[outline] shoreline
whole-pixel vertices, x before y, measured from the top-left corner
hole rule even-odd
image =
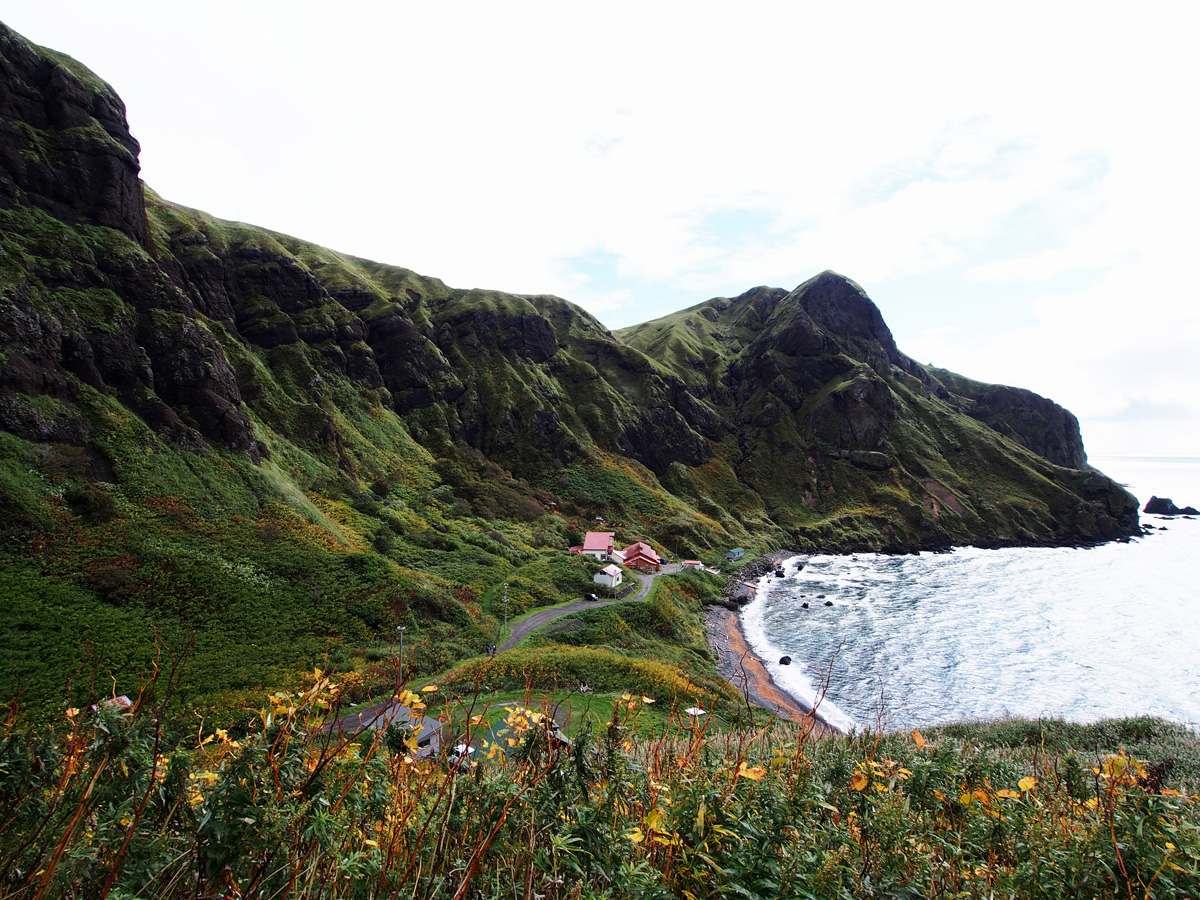
[[[716,657],[716,668],[721,675],[752,704],[771,711],[781,718],[800,724],[811,723],[821,734],[830,735],[843,733],[805,703],[779,687],[765,666],[764,661],[749,644],[742,625],[740,611],[733,611],[722,604],[705,609],[705,623],[709,645]],[[801,554],[788,551],[780,551],[764,557],[751,566],[773,567],[781,561]],[[730,580],[741,580],[749,576],[758,578],[746,567]]]

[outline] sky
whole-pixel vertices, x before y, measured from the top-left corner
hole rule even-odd
[[[856,280],[875,301],[904,353],[973,378],[1030,388],[1077,413],[1090,457],[1147,454],[1200,457],[1200,308],[1197,295],[1200,193],[1200,53],[1195,52],[1200,6],[1194,3],[798,3],[328,3],[9,0],[0,19],[32,41],[72,55],[113,85],[125,101],[147,184],[172,201],[440,278],[452,286],[562,295],[616,329],[762,284],[791,288],[827,268]]]

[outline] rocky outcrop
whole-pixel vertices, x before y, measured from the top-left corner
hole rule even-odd
[[[978,382],[945,370],[933,368],[927,371],[948,389],[947,397],[964,412],[1059,466],[1081,470],[1087,468],[1087,460],[1077,417],[1053,401],[1026,389]]]
[[[851,378],[839,384],[814,403],[808,417],[814,435],[838,450],[874,451],[880,446],[896,415],[897,408],[888,385],[873,371],[865,367]]]
[[[1152,496],[1143,510],[1146,514],[1153,514],[1169,516],[1186,515],[1200,515],[1196,509],[1190,506],[1182,508],[1177,507],[1170,498],[1160,498],[1156,496]]]
[[[1067,410],[1054,402],[1031,391],[1005,386],[993,385],[979,395],[969,414],[1001,433],[1005,434],[1052,462],[1068,468],[1083,469],[1088,464],[1077,418]]]
[[[876,370],[885,371],[889,364],[901,365],[902,357],[896,346],[894,339],[879,310],[857,283],[833,271],[826,270],[798,287],[788,297],[789,302],[797,302],[814,322],[843,342],[850,341],[859,352],[858,357],[867,360]]]
[[[147,238],[145,211],[138,164],[139,145],[129,132],[124,105],[112,89],[70,58],[28,43],[0,22],[0,205],[11,208],[17,205],[36,207],[67,223],[81,222],[118,229],[145,247]]]

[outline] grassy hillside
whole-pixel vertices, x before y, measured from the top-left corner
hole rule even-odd
[[[91,71],[0,26],[0,740],[0,897],[268,897],[1171,897],[1200,895],[1200,825],[1193,797],[1200,764],[1196,734],[1149,718],[1096,724],[1009,722],[833,740],[767,718],[717,675],[704,634],[704,605],[720,601],[720,581],[696,574],[661,579],[645,603],[590,608],[559,620],[494,658],[502,618],[581,597],[599,564],[566,551],[601,520],[621,544],[645,540],[663,553],[721,563],[726,549],[910,549],[951,544],[1063,544],[1120,538],[1137,529],[1134,499],[1087,464],[1074,417],[1041,396],[918,366],[898,350],[877,308],[851,280],[825,272],[793,291],[760,287],[615,334],[562,298],[450,288],[439,280],[172,204],[143,186],[121,99]],[[445,748],[471,743],[471,761],[417,757],[415,735],[404,728],[350,737],[331,727],[336,715],[397,693],[415,716],[439,720]]]

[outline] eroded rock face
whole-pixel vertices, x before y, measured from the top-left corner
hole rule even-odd
[[[124,105],[112,89],[97,79],[79,77],[84,68],[56,54],[31,45],[0,23],[0,203],[10,208],[18,204],[37,207],[64,221],[89,223],[114,228],[146,246],[146,218],[138,164],[139,145],[129,132]]]
[[[1025,446],[1054,463],[1068,468],[1081,469],[1086,467],[1087,460],[1077,418],[1066,409],[1046,398],[1027,390],[993,384],[977,400],[970,414],[1000,432],[1009,435]]]
[[[817,324],[839,336],[859,343],[869,351],[882,350],[881,363],[899,363],[901,357],[891,333],[878,309],[858,284],[837,273],[826,270],[798,287],[789,298],[796,300]],[[877,357],[877,352],[868,352],[868,356]]]
[[[447,320],[443,332],[439,337],[439,343],[456,342],[467,344],[475,342],[481,345],[488,345],[507,353],[515,353],[527,357],[535,363],[545,363],[558,351],[558,343],[551,324],[543,317],[531,312],[514,315],[502,315],[490,308],[475,308],[465,315],[452,317]]]
[[[170,407],[187,409],[204,435],[221,441],[229,448],[253,455],[257,453],[252,425],[241,408],[241,395],[233,369],[216,339],[207,329],[185,319],[177,329],[146,329],[143,339],[156,375],[155,391]]]
[[[815,435],[837,449],[849,450],[874,451],[879,447],[896,414],[896,406],[887,384],[870,370],[863,370],[831,392],[814,406],[808,418]]]
[[[539,476],[598,451],[634,459],[662,477],[674,466],[701,467],[713,460],[739,501],[793,523],[826,516],[811,538],[847,546],[930,546],[997,533],[989,516],[1004,516],[1004,541],[1100,539],[1136,528],[1136,511],[1106,478],[1087,471],[1077,422],[1066,410],[1028,391],[981,384],[918,366],[900,352],[878,309],[856,283],[827,271],[791,291],[762,287],[686,310],[656,334],[661,355],[615,337],[582,310],[556,298],[451,289],[438,281],[178,207],[148,193],[149,227],[137,175],[137,149],[113,91],[73,61],[28,45],[0,25],[0,215],[6,223],[0,303],[0,426],[33,441],[87,442],[90,428],[74,398],[92,389],[117,398],[165,440],[202,453],[209,441],[256,457],[261,453],[244,400],[283,438],[315,443],[352,474],[358,450],[332,404],[361,401],[439,455],[465,447],[524,476]],[[962,482],[1020,457],[1010,474],[1053,507],[1008,509],[1005,494],[946,504],[926,515],[916,506],[905,519],[876,515],[851,534],[826,515],[886,484],[901,499],[933,469],[953,470],[960,452]],[[971,415],[1044,457],[1039,461],[967,420]]]
[[[0,345],[8,359],[0,372],[5,428],[30,439],[82,444],[91,436],[84,418],[76,413],[45,414],[53,407],[35,398],[62,400],[70,410],[81,384],[119,398],[170,442],[200,452],[206,437],[258,457],[253,428],[243,409],[234,373],[218,341],[195,317],[193,298],[205,299],[216,316],[229,315],[229,302],[196,291],[174,258],[157,261],[147,253],[147,221],[138,163],[139,146],[129,133],[123,105],[111,88],[73,60],[34,46],[0,24],[0,207],[13,212],[12,222],[37,223],[22,234],[16,247],[26,260],[52,260],[52,264],[33,264],[19,285],[3,285],[3,332]],[[101,226],[125,236],[96,238],[78,226]],[[81,314],[99,295],[109,310]]]

